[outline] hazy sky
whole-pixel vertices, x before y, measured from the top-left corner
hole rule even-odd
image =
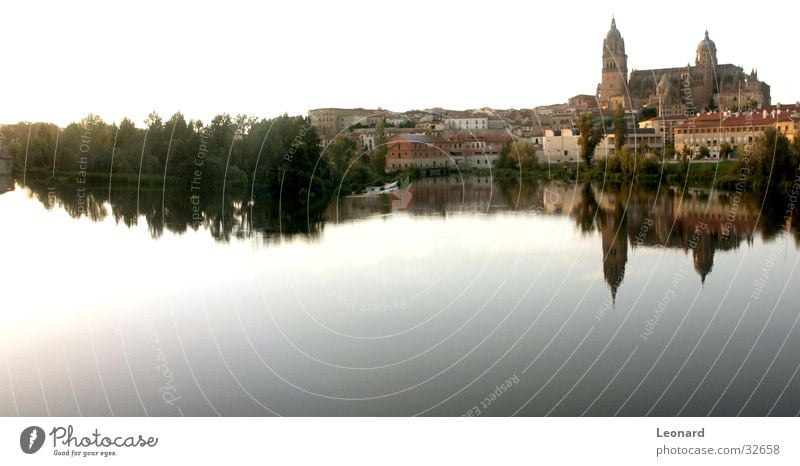
[[[188,2],[142,1],[129,3],[80,1],[50,2],[16,0],[4,3],[0,33],[3,60],[0,101],[0,124],[26,120],[49,120],[63,125],[93,111],[111,122],[130,115],[138,125],[152,109],[166,117],[179,109],[189,118],[208,119],[216,113],[243,113],[268,117],[283,113],[298,114],[316,107],[379,107],[400,110],[438,106],[457,109],[481,107],[518,108],[560,102],[577,93],[594,93],[600,78],[602,43],[613,11],[626,42],[630,69],[679,66],[691,61],[706,28],[717,45],[719,62],[759,68],[759,77],[771,84],[773,103],[799,101],[796,22],[800,16],[797,1],[768,2],[745,11],[735,3],[711,5],[704,2],[530,2],[498,0],[476,2],[372,1]]]

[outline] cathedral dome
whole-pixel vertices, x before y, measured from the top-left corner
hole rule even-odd
[[[703,58],[709,55],[712,59],[711,62],[716,64],[716,56],[717,52],[715,42],[709,38],[708,32],[706,29],[704,39],[699,43],[697,48],[696,55],[696,63],[699,64],[704,62]]]
[[[606,40],[610,42],[613,41],[621,41],[622,39],[621,33],[619,31],[616,27],[615,18],[612,18],[611,26],[606,36]]]
[[[615,19],[612,16],[611,26],[604,40],[604,56],[608,56],[609,54],[616,55],[625,55],[625,48],[624,41],[620,32],[616,27]]]

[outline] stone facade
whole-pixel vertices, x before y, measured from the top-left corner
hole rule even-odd
[[[320,108],[309,111],[309,115],[311,124],[321,136],[334,136],[340,132],[354,125],[360,124],[366,126],[374,126],[378,121],[387,117],[388,112],[380,109],[375,110],[359,108],[352,109],[336,108]]]
[[[646,106],[659,109],[660,115],[691,114],[705,110],[718,108],[735,110],[770,105],[770,86],[759,80],[756,70],[746,74],[742,68],[731,64],[718,64],[717,59],[717,48],[706,31],[704,39],[697,46],[694,65],[689,64],[681,67],[644,70],[634,70],[628,75],[624,41],[613,19],[603,44],[603,65],[601,82],[598,86],[598,96],[603,108],[614,108],[618,103],[628,108],[641,108]]]
[[[598,87],[598,96],[602,106],[606,108],[615,108],[618,103],[629,109],[626,101],[628,81],[627,56],[625,52],[625,43],[620,32],[616,27],[616,19],[612,18],[611,27],[603,42],[603,52],[602,56],[603,66],[601,76],[601,82]]]
[[[789,140],[793,141],[799,128],[800,116],[797,112],[797,107],[763,109],[759,111],[711,113],[685,119],[678,125],[674,127],[674,142],[676,151],[681,152],[688,149],[691,154],[697,154],[703,146],[709,149],[710,157],[719,158],[723,142],[727,144],[736,151],[734,157],[752,150],[755,140],[762,137],[767,128],[772,127],[778,132],[786,136]]]

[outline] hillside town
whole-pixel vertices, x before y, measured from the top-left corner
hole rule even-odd
[[[449,169],[488,168],[496,165],[504,145],[513,142],[529,148],[540,163],[579,163],[582,159],[578,119],[583,114],[590,113],[603,135],[593,156],[598,159],[616,156],[621,148],[645,157],[668,161],[708,159],[715,160],[739,157],[751,149],[754,142],[769,127],[793,140],[800,126],[800,102],[789,105],[771,102],[770,86],[759,79],[757,70],[746,72],[738,65],[717,63],[717,46],[706,31],[695,52],[694,64],[658,69],[629,71],[624,40],[614,18],[603,41],[601,78],[594,94],[577,94],[564,103],[537,106],[531,109],[499,109],[484,108],[460,111],[438,108],[397,112],[385,109],[345,108],[320,108],[309,111],[311,125],[317,129],[323,148],[337,138],[351,138],[360,153],[370,153],[385,141],[385,172],[415,169],[424,175],[445,174]],[[612,120],[615,110],[624,112],[625,123],[624,142],[617,143]]]

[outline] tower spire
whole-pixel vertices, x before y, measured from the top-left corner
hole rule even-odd
[[[616,28],[615,16],[613,12],[612,11],[612,15],[611,28]]]

